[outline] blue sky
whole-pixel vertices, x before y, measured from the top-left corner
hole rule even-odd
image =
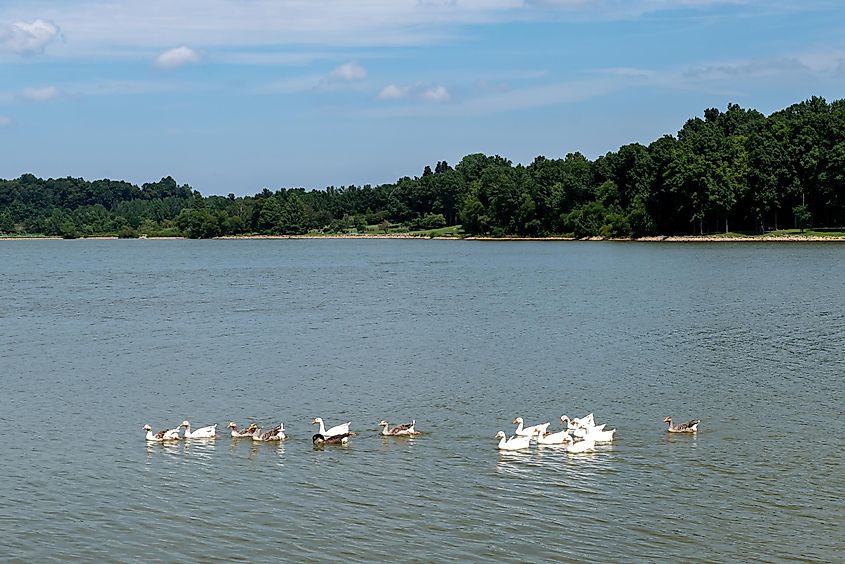
[[[392,182],[444,159],[453,165],[468,153],[484,152],[528,164],[539,154],[553,159],[578,150],[592,158],[631,142],[647,143],[664,134],[674,134],[688,118],[732,101],[768,113],[816,94],[831,100],[845,97],[845,5],[839,0],[156,0],[134,1],[76,0],[4,0],[0,5],[0,178],[14,178],[27,171],[42,177],[114,178],[140,183],[170,175],[205,194],[253,194],[264,189]]]

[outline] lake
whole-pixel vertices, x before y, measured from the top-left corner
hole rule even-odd
[[[527,242],[411,240],[124,240],[116,241],[0,241],[0,421],[5,430],[0,435],[0,557],[27,561],[66,560],[429,561],[841,561],[845,552],[845,440],[840,430],[845,414],[845,247],[840,244]],[[551,447],[507,454],[496,451],[496,431],[513,432],[516,415],[532,424],[591,413],[617,431],[615,441],[591,454],[569,455]],[[229,439],[146,445],[142,425],[173,428],[186,418],[195,426],[283,422],[291,438],[280,446]],[[311,419],[320,416],[329,426],[349,420],[358,434],[346,447],[313,448]],[[416,418],[421,437],[384,439],[377,434],[379,419],[401,424]],[[668,435],[662,419],[702,419],[697,436]]]

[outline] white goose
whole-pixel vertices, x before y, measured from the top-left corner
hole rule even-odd
[[[320,417],[313,419],[312,424],[319,424],[319,430],[317,434],[321,435],[326,439],[330,438],[337,435],[349,434],[351,422],[350,422],[332,427],[327,430],[325,429],[323,420]]]
[[[574,442],[567,429],[553,433],[541,433],[536,438],[538,445],[560,445]]]
[[[561,424],[567,425],[567,430],[573,431],[580,428],[591,429],[593,428],[599,431],[603,431],[606,424],[603,424],[596,426],[594,422],[593,414],[592,413],[587,416],[582,418],[576,418],[570,419],[567,415],[562,415],[560,419]]]
[[[498,450],[520,450],[529,448],[531,439],[531,435],[523,436],[513,436],[508,439],[503,431],[498,431],[496,435],[496,439],[500,439],[498,445]]]
[[[196,429],[192,433],[189,421],[185,420],[180,424],[180,428],[185,426],[184,438],[189,439],[202,439],[215,438],[217,434],[216,430],[217,424]]]
[[[523,427],[523,417],[518,417],[511,422],[518,425],[515,431],[515,436],[525,436],[532,437],[535,435],[545,433],[550,425],[550,423],[539,424],[528,427]]]
[[[152,442],[176,441],[181,439],[179,432],[179,427],[172,429],[165,429],[153,434],[151,426],[149,424],[145,424],[142,429],[146,432],[146,440]]]
[[[575,430],[573,433],[575,437],[585,440],[592,440],[597,443],[612,442],[614,433],[615,433],[616,429],[606,430],[599,430],[598,427],[586,428],[581,427]]]
[[[283,423],[280,424],[268,431],[263,433],[258,429],[253,433],[252,440],[258,442],[262,442],[283,441],[287,439],[284,429]]]
[[[595,441],[588,437],[584,440],[578,441],[564,446],[565,451],[568,453],[576,454],[580,453],[591,452],[595,450]]]

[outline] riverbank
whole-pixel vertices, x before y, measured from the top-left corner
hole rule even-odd
[[[462,237],[401,233],[395,234],[324,234],[288,235],[238,235],[215,237],[214,240],[272,240],[295,239],[395,239],[418,240],[491,241],[579,241],[644,242],[694,243],[791,242],[845,242],[845,237],[839,236],[788,234],[749,236],[727,235],[652,236],[637,238],[616,238],[594,237],[579,238],[559,236],[545,237],[495,237],[473,236]],[[67,240],[71,241],[90,240],[119,240],[117,236],[98,236],[69,239],[53,236],[24,236],[16,237],[0,236],[0,241],[46,241]],[[142,237],[141,240],[183,240],[183,237]]]

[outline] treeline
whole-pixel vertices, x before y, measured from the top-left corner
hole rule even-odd
[[[701,233],[730,230],[751,232],[813,225],[845,226],[845,99],[830,103],[815,97],[769,115],[730,104],[725,111],[710,109],[685,123],[676,136],[667,135],[646,146],[632,143],[591,161],[578,152],[561,159],[536,158],[530,165],[515,165],[503,157],[469,154],[453,167],[441,161],[418,176],[379,186],[348,186],[310,191],[298,188],[263,191],[253,196],[203,196],[186,185],[180,186],[170,177],[138,187],[125,182],[66,178],[43,180],[27,174],[13,180],[0,180],[0,232],[57,235],[72,237],[103,234],[135,235],[180,235],[202,238],[231,234],[292,234],[378,230],[424,230],[460,224],[466,234],[537,236],[564,234],[616,237]]]

